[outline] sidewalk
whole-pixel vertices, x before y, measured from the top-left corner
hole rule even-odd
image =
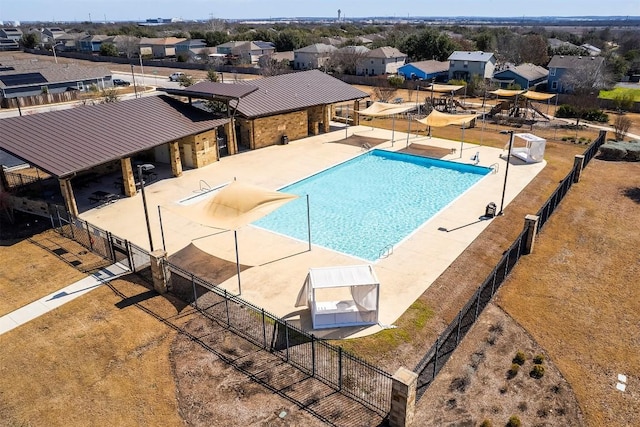
[[[8,314],[0,317],[0,335],[5,333],[42,315],[78,297],[87,293],[97,287],[121,276],[129,273],[129,269],[119,263],[104,268],[91,275],[60,290],[46,296]]]

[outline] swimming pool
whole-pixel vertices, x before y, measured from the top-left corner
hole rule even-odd
[[[377,260],[389,245],[395,245],[401,241],[490,172],[489,168],[475,166],[376,149],[280,189],[280,191],[302,196],[252,224],[259,227],[304,241],[308,239],[306,196],[309,195],[311,230],[311,240],[313,244],[371,261]]]

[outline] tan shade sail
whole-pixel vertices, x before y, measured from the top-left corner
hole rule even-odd
[[[430,91],[442,93],[447,93],[454,92],[463,88],[465,87],[462,85],[450,85],[436,84],[432,84],[428,86],[427,85],[427,90]]]
[[[513,97],[521,94],[525,92],[525,90],[517,90],[497,89],[499,90],[491,91],[490,93],[498,96],[507,97]]]
[[[463,115],[442,113],[434,109],[428,116],[424,118],[417,121],[428,126],[437,127],[442,127],[450,125],[458,125],[465,124],[470,122],[478,116],[475,114],[471,114]]]
[[[527,92],[523,94],[523,96],[529,99],[539,101],[547,100],[557,96],[554,94],[545,93],[530,91]]]
[[[268,190],[255,186],[234,181],[219,191],[213,198],[202,201],[192,205],[182,206],[178,208],[180,214],[198,223],[211,227],[229,230],[235,230],[261,218],[288,202],[298,197],[297,195]]]
[[[394,104],[378,102],[375,102],[367,108],[356,112],[362,115],[376,117],[380,117],[387,116],[404,113],[415,108],[415,105],[408,106],[404,105]]]

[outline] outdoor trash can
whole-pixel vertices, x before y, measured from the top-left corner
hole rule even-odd
[[[496,207],[495,203],[491,202],[486,206],[485,215],[483,216],[491,218],[495,216],[496,214]]]
[[[288,144],[289,140],[287,135],[283,135],[282,138],[282,145],[284,145]]]

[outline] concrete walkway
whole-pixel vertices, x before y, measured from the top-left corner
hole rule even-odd
[[[87,293],[97,287],[121,276],[129,273],[129,269],[120,263],[117,263],[104,268],[89,276],[66,287],[48,295],[8,314],[0,317],[0,335],[5,333],[38,317],[78,297]]]

